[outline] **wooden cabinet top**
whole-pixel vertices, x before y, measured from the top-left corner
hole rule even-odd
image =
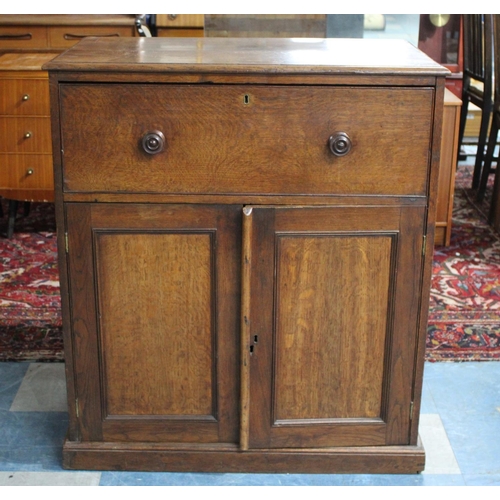
[[[87,38],[82,41],[44,66],[44,69],[59,71],[81,71],[168,72],[273,73],[296,74],[343,74],[354,75],[363,74],[439,76],[448,75],[449,71],[407,42],[402,40],[325,39],[241,38],[176,38],[172,39],[154,38],[133,38],[111,39]]]
[[[47,26],[86,25],[118,26],[125,25],[134,25],[135,19],[135,15],[94,15],[66,14],[62,15],[56,14],[44,14],[32,15],[4,14],[0,16],[0,25],[6,25],[17,26],[21,25],[25,26],[29,25],[34,26]]]
[[[44,64],[54,58],[54,54],[50,53],[7,53],[0,56],[0,71],[41,71]]]

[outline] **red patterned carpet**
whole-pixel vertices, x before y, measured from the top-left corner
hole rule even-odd
[[[0,230],[0,360],[58,361],[63,360],[59,285],[55,231],[54,208],[53,204],[42,204],[32,203],[29,217],[20,217],[17,222],[13,239],[5,238],[7,221],[7,203],[2,199],[4,217],[1,221]]]
[[[434,254],[434,261],[427,344],[427,359],[432,361],[451,360],[456,361],[479,360],[500,360],[500,237],[487,223],[491,185],[486,195],[484,204],[475,203],[475,194],[470,188],[472,167],[460,166],[457,172],[451,243],[450,247],[436,247]]]
[[[452,241],[450,247],[437,247],[435,251],[426,358],[432,361],[500,360],[500,238],[486,223],[487,207],[473,205],[474,196],[467,187],[470,183],[470,170],[461,166],[457,175]],[[4,214],[0,227],[0,360],[63,361],[56,241],[53,204],[33,204],[30,216],[18,218],[15,235],[11,240],[5,239],[7,206],[3,200]]]

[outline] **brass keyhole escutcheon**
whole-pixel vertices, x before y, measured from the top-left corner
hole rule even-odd
[[[246,105],[250,104],[250,96],[247,94],[245,94],[243,98],[243,102],[245,106]]]

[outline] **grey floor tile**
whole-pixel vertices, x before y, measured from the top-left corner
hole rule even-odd
[[[424,474],[451,474],[453,475],[462,474],[453,452],[451,445],[440,417],[438,414],[421,414],[420,419],[419,432],[426,454],[426,462]]]
[[[453,415],[442,414],[441,417],[458,463],[463,474],[500,474],[500,446],[499,442],[500,430],[500,415],[481,415],[461,414],[459,412]]]
[[[62,465],[62,445],[60,446],[28,446],[10,447],[0,446],[0,469],[4,471],[52,471],[63,472]]]
[[[421,404],[421,411],[420,409],[421,414],[437,414],[438,412],[432,396],[432,393],[427,385],[427,384],[424,380],[423,386]]]
[[[478,362],[444,363],[426,363],[424,373],[426,387],[430,392],[435,403],[436,409],[441,416],[445,414],[452,415],[457,413],[475,415],[497,414],[495,408],[500,400],[500,362]]]
[[[67,411],[67,399],[66,394],[65,371],[64,363],[32,363],[27,371],[10,408],[10,411],[19,412],[40,412],[62,412]]]
[[[24,377],[31,363],[0,362],[0,411],[9,409],[16,395]]]
[[[98,486],[100,479],[100,473],[78,472],[14,472],[6,472],[0,471],[0,486]]]
[[[423,476],[418,474],[412,475],[378,475],[316,474],[271,474],[219,473],[145,473],[123,472],[102,472],[100,486],[134,486],[141,485],[148,486],[152,485],[161,486],[354,486],[377,485],[409,485],[414,486],[430,484],[457,485],[462,484],[461,476]]]
[[[468,474],[464,476],[465,484],[468,486],[500,486],[500,474]]]
[[[68,421],[67,413],[51,412],[14,412],[4,411],[0,413],[0,448],[6,448],[46,446],[62,446],[67,429]]]

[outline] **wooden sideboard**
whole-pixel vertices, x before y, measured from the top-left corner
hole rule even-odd
[[[417,439],[433,247],[445,69],[404,41],[183,38],[118,39],[86,39],[46,65],[50,79],[59,253],[70,427],[63,451],[63,466],[74,469],[198,471],[417,473],[424,468],[425,451]]]
[[[9,218],[7,232],[8,237],[12,236],[18,201],[54,201],[52,147],[50,121],[49,86],[47,72],[42,71],[42,66],[52,58],[54,54],[40,53],[10,53],[0,55],[0,196],[9,200]]]
[[[134,15],[79,15],[75,14],[57,15],[49,15],[45,14],[39,15],[5,15],[0,15],[0,52],[26,51],[35,52],[44,51],[60,53],[88,36],[111,37],[127,37],[136,36]]]
[[[156,14],[156,36],[161,37],[204,37],[204,21],[205,15],[201,14]]]
[[[436,234],[435,241],[436,245],[449,245],[451,236],[452,226],[452,216],[455,187],[455,175],[457,166],[458,144],[459,124],[460,118],[461,100],[446,88],[445,92],[444,103],[443,130],[442,134],[441,157],[438,186],[437,212],[436,219]]]

